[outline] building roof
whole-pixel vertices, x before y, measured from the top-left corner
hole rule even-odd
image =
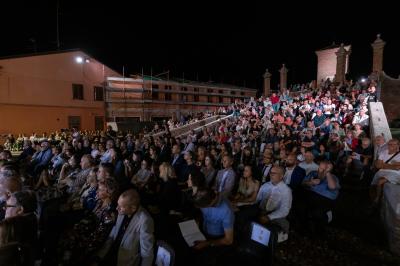
[[[167,79],[153,76],[146,75],[140,76],[142,75],[134,75],[136,79],[137,78],[143,78],[143,80],[147,81],[151,80],[156,81],[163,81],[179,83],[188,85],[193,86],[210,86],[218,88],[225,88],[238,89],[243,90],[241,89],[252,90],[256,90],[256,89],[244,87],[245,86],[239,86],[228,84],[220,83],[216,83],[212,81],[205,82],[199,81],[195,81],[179,78],[171,78]]]
[[[336,44],[334,41],[332,44],[328,46],[318,50],[317,51],[329,50],[330,49],[339,48],[340,46],[340,44]],[[350,45],[345,45],[347,44],[343,45],[346,47]]]
[[[131,77],[139,78],[143,78],[144,80],[163,81],[168,81],[180,83],[183,83],[194,86],[210,86],[224,88],[242,89],[257,90],[252,88],[247,88],[243,86],[238,86],[227,84],[220,83],[216,83],[212,81],[205,82],[197,81],[193,81],[180,78],[173,78],[167,79],[153,76],[145,75],[131,75]],[[58,54],[76,52],[81,52],[85,54],[89,57],[94,59],[100,63],[103,64],[103,63],[85,51],[76,47],[75,49],[71,49],[52,51],[41,52],[26,54],[12,55],[0,57],[0,60],[9,59],[23,58],[25,57],[40,56]],[[111,69],[122,76],[120,72],[115,70],[108,66],[107,67]]]
[[[82,49],[78,48],[73,48],[75,49],[70,49],[51,51],[47,51],[34,53],[22,54],[4,56],[0,56],[0,60],[12,59],[16,59],[20,58],[29,57],[39,56],[52,55],[67,53],[78,52],[84,53],[87,57],[92,58],[95,60],[99,63],[106,66],[110,69],[119,74],[122,75],[120,71],[117,71],[114,69],[105,64],[90,54]]]
[[[0,60],[6,59],[10,59],[27,57],[40,56],[47,55],[58,54],[74,52],[82,52],[90,56],[91,57],[93,57],[81,49],[77,48],[75,49],[69,49],[63,50],[49,51],[32,53],[22,54],[9,55],[5,56],[0,56]]]

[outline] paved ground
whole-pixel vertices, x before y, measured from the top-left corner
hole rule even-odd
[[[306,266],[353,265],[367,266],[400,265],[400,258],[392,254],[388,250],[385,235],[379,216],[377,212],[372,213],[368,211],[369,202],[368,197],[368,186],[355,183],[344,184],[337,202],[336,209],[333,222],[328,227],[326,231],[326,235],[320,239],[311,239],[292,230],[287,241],[278,245],[275,255],[275,265],[302,265]]]

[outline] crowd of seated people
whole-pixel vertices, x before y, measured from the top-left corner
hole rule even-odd
[[[15,159],[8,150],[0,150],[0,199],[5,209],[0,222],[0,247],[15,240],[23,246],[27,265],[39,260],[44,265],[153,265],[156,239],[172,243],[183,241],[176,232],[179,222],[194,218],[206,237],[205,241],[199,241],[185,254],[177,252],[177,257],[193,256],[201,258],[193,261],[203,265],[204,258],[217,257],[217,265],[226,258],[235,242],[246,236],[251,221],[285,232],[289,232],[289,223],[297,224],[312,234],[320,234],[331,218],[341,187],[355,172],[361,180],[371,181],[376,171],[371,192],[374,202],[379,203],[385,182],[400,183],[400,165],[399,142],[395,140],[386,141],[382,136],[376,136],[377,151],[373,150],[369,130],[367,101],[376,99],[373,83],[358,88],[355,84],[334,85],[325,83],[321,87],[312,89],[306,86],[299,95],[293,96],[286,91],[267,98],[252,99],[247,103],[236,103],[228,108],[234,115],[213,126],[197,133],[191,132],[184,140],[166,133],[158,137],[128,134],[122,135],[109,129],[105,132],[73,131],[57,133],[38,142],[27,138],[23,140],[23,152]]]

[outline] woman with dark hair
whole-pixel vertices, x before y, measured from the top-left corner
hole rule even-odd
[[[82,264],[102,246],[106,240],[116,220],[116,212],[115,207],[119,191],[117,182],[113,178],[109,178],[99,183],[97,194],[97,203],[94,209],[86,217],[76,224],[74,226],[72,230],[68,232],[65,236],[61,238],[60,248],[61,248],[62,259],[65,264],[74,265]]]
[[[214,167],[215,161],[213,156],[211,155],[206,155],[205,158],[204,165],[201,169],[201,172],[204,174],[205,178],[206,185],[207,187],[211,187],[213,186],[215,181],[215,177],[217,172]]]
[[[236,204],[237,206],[248,205],[252,204],[255,202],[260,185],[259,181],[254,178],[253,175],[253,169],[251,165],[245,165],[243,175],[244,176],[240,179],[239,184],[238,191],[233,200]]]
[[[328,160],[330,159],[330,155],[328,151],[327,152],[326,144],[322,143],[320,143],[319,148],[316,153],[315,159],[317,163],[323,161]]]
[[[199,167],[203,167],[205,162],[205,158],[207,153],[206,147],[202,146],[199,146],[197,150],[197,160],[196,165]]]
[[[137,153],[141,153],[137,151],[133,152],[133,153],[131,158],[128,158],[123,161],[124,165],[125,176],[130,180],[134,173],[136,173],[140,168],[140,164],[141,158],[140,154],[138,157]]]
[[[285,145],[286,150],[292,152],[294,147],[295,147],[296,142],[295,141],[295,136],[292,135],[292,131],[289,129],[285,129],[283,138],[281,139],[281,143]]]
[[[206,188],[206,180],[203,174],[203,173],[196,169],[194,169],[194,170],[190,172],[187,182],[188,189],[185,189],[182,194],[182,200],[180,208],[185,217],[189,217],[191,218],[195,217],[199,217],[199,211],[194,205],[194,198],[196,197],[197,191],[201,190]]]
[[[149,152],[147,158],[148,161],[150,165],[154,162],[158,162],[158,159],[159,153],[156,147],[157,146],[151,145],[149,148]]]
[[[58,181],[59,187],[65,187],[65,184],[63,184],[63,180],[66,180],[71,177],[74,176],[80,172],[80,161],[81,159],[79,155],[78,154],[74,154],[69,158],[68,162],[64,163],[64,164],[61,169]]]

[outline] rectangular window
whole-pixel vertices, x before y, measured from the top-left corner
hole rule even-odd
[[[150,94],[151,92],[151,96],[152,100],[158,100],[159,98],[159,92],[158,94],[159,85],[157,84],[152,84]]]
[[[82,100],[84,99],[83,86],[83,84],[72,84],[72,87],[73,99]]]
[[[219,99],[219,103],[223,103],[223,98],[224,97],[220,96],[217,98]]]
[[[95,116],[95,130],[103,130],[104,128],[104,117],[102,116]]]
[[[235,95],[237,93],[234,91],[229,92],[232,94],[230,95]]]
[[[180,94],[180,99],[182,102],[186,102],[187,100],[187,94],[183,93]],[[181,87],[181,91],[183,92],[187,92],[187,87]]]
[[[80,116],[68,116],[68,126],[70,129],[75,128],[79,130],[81,129],[81,120]]]
[[[94,89],[94,100],[97,101],[102,101],[104,100],[103,87],[97,86],[95,86]]]
[[[198,94],[199,92],[199,88],[195,88],[193,89],[194,91],[194,102],[199,102],[199,94]]]
[[[213,89],[207,89],[207,92],[210,93],[214,93]]]
[[[245,95],[245,92],[242,92],[240,93],[242,97],[243,96]]]
[[[223,90],[219,90],[218,92],[219,94],[223,94]]]
[[[172,89],[173,88],[169,85],[166,85],[165,88],[166,92],[165,93],[165,99],[166,101],[170,101],[172,100],[172,96],[171,92],[167,92],[167,91],[171,91]]]
[[[115,120],[115,122],[120,123],[128,123],[126,124],[140,122],[140,117],[116,117]]]

